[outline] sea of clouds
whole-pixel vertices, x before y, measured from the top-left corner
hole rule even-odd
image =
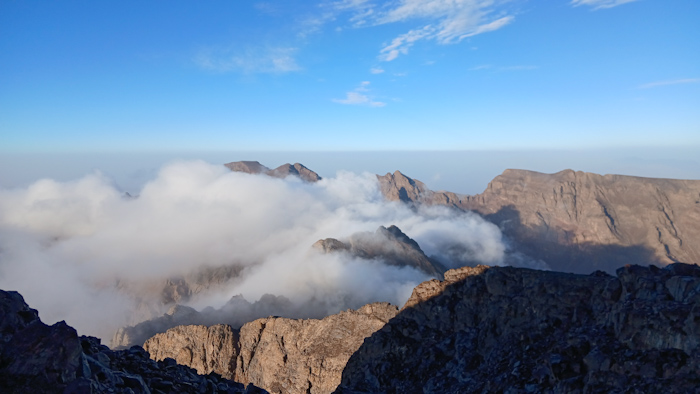
[[[412,208],[404,204],[383,199],[375,175],[342,172],[313,184],[291,177],[285,179],[231,172],[223,166],[197,161],[169,163],[133,197],[126,196],[110,179],[97,172],[67,183],[44,178],[25,188],[0,190],[0,289],[20,291],[30,306],[39,310],[43,321],[50,324],[64,319],[82,334],[109,337],[115,329],[133,321],[135,297],[116,283],[147,283],[189,273],[200,267],[217,267],[234,264],[244,267],[239,277],[228,285],[190,300],[194,307],[220,307],[234,295],[241,294],[251,302],[266,294],[282,295],[297,303],[323,299],[333,306],[325,314],[382,300],[401,306],[418,283],[429,278],[425,273],[409,267],[388,266],[380,260],[364,260],[340,253],[322,254],[310,247],[317,240],[332,237],[340,240],[358,232],[374,231],[380,226],[396,225],[419,244],[425,253],[451,268],[467,262],[502,265],[509,252],[499,228],[472,213],[458,213],[443,207]]]

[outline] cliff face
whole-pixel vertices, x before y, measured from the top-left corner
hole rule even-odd
[[[599,269],[611,272],[617,267],[627,264],[668,264],[676,262],[695,263],[700,261],[700,244],[694,241],[700,239],[700,181],[644,178],[618,175],[603,175],[567,170],[554,174],[545,174],[522,170],[507,170],[492,181],[482,194],[471,196],[431,191],[421,183],[398,173],[378,178],[385,196],[389,199],[415,203],[448,205],[456,208],[475,211],[501,227],[505,234],[515,242],[515,248],[535,258],[543,260],[556,270],[584,273]]]
[[[198,375],[190,368],[176,364],[172,358],[157,362],[150,359],[148,353],[138,346],[123,351],[113,351],[101,344],[99,338],[79,336],[73,328],[62,322],[49,326],[41,322],[37,311],[28,307],[19,293],[0,290],[0,385],[3,392],[14,393],[107,393],[165,393],[169,392],[186,393],[255,393],[263,391],[251,385],[246,386],[222,378],[214,373],[204,376]]]
[[[376,303],[364,306],[356,311],[350,310],[318,320],[314,319],[299,320],[271,317],[247,323],[238,331],[222,325],[207,328],[203,326],[183,326],[173,328],[146,341],[144,347],[156,361],[170,356],[180,363],[196,369],[199,374],[214,372],[246,384],[250,383],[274,393],[330,393],[339,384],[342,371],[348,359],[360,346],[364,339],[383,326],[397,313],[397,307],[384,303]]]
[[[338,393],[365,392],[432,392],[439,393],[491,392],[695,392],[700,382],[700,267],[673,263],[665,268],[631,266],[620,268],[616,278],[600,272],[588,276],[505,267],[469,267],[448,271],[443,282],[433,280],[419,285],[400,313],[379,331],[372,335],[348,361]]]

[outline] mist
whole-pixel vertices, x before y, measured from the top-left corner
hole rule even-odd
[[[25,187],[0,190],[0,289],[18,290],[48,325],[63,319],[81,334],[110,337],[116,328],[143,320],[136,310],[138,301],[156,305],[161,294],[147,291],[150,284],[205,268],[235,265],[241,269],[236,277],[220,286],[203,290],[187,302],[192,306],[219,308],[238,293],[252,302],[267,294],[285,297],[298,305],[324,299],[323,315],[381,300],[402,306],[418,283],[431,278],[417,269],[386,265],[379,259],[365,260],[343,253],[324,254],[310,248],[315,241],[326,238],[344,239],[358,232],[374,231],[380,226],[396,225],[419,244],[427,255],[435,257],[450,268],[469,262],[497,265],[505,262],[510,252],[499,228],[473,214],[455,212],[440,206],[415,210],[402,203],[386,201],[380,193],[375,174],[342,172],[313,184],[291,177],[285,179],[231,172],[223,166],[197,161],[184,161],[167,164],[132,197],[128,197],[112,179],[97,171],[74,181],[39,180]]]

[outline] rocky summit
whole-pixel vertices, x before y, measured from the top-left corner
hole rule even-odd
[[[256,161],[239,161],[223,164],[232,171],[238,172],[242,172],[250,174],[263,174],[278,178],[285,178],[289,176],[294,176],[299,178],[304,181],[313,183],[322,179],[317,173],[304,166],[303,164],[297,163],[292,164],[286,163],[274,169],[269,168]]]
[[[612,274],[616,268],[626,264],[664,265],[678,262],[693,263],[700,261],[700,187],[700,180],[657,179],[618,175],[601,175],[579,171],[565,170],[551,175],[523,170],[507,170],[490,182],[484,193],[472,196],[428,189],[422,182],[410,178],[399,172],[378,177],[381,191],[387,199],[411,204],[444,205],[462,210],[473,211],[499,226],[512,243],[514,248],[535,259],[544,261],[554,270],[579,273],[587,273],[599,269]]]
[[[101,344],[98,338],[77,335],[76,331],[64,322],[59,322],[49,327],[39,319],[37,311],[28,307],[19,293],[0,290],[0,391],[4,393],[209,393],[264,393],[253,385],[246,386],[223,378],[217,374],[198,375],[195,370],[177,363],[170,358],[157,362],[149,358],[149,354],[141,347],[135,346],[126,350],[114,351]]]
[[[317,241],[312,247],[325,253],[346,252],[356,257],[366,259],[380,259],[388,265],[416,268],[433,277],[442,278],[445,268],[441,263],[425,255],[417,242],[409,237],[396,226],[392,225],[388,227],[380,226],[374,233],[370,232],[355,233],[346,240],[341,241],[333,238],[329,238]]]
[[[349,360],[336,393],[475,393],[700,393],[700,266],[675,263],[663,268],[632,265],[617,269],[617,277],[599,271],[589,276],[509,267],[466,267],[446,272],[444,281],[432,280],[419,285],[398,315],[364,342]]]

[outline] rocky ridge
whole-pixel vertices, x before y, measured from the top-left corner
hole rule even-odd
[[[278,178],[285,178],[289,176],[295,176],[307,182],[316,182],[322,179],[318,174],[299,163],[290,164],[288,163],[282,165],[274,169],[269,168],[256,161],[240,161],[223,164],[232,171],[239,172],[244,172],[250,174],[264,174]]]
[[[182,326],[173,328],[146,341],[144,347],[156,361],[172,357],[179,363],[195,368],[201,374],[213,372],[242,383],[250,383],[274,393],[331,393],[340,382],[341,374],[349,357],[359,348],[365,338],[385,325],[399,311],[396,307],[386,303],[367,304],[358,310],[349,310],[320,319],[297,320],[275,317],[259,319],[244,325],[239,331],[225,325],[205,326]]]
[[[325,253],[346,252],[361,259],[380,259],[389,265],[414,267],[433,277],[441,278],[446,268],[437,261],[426,256],[416,241],[410,238],[395,225],[387,227],[381,226],[373,233],[369,232],[355,233],[346,240],[342,241],[333,238],[329,238],[317,241],[312,247]]]
[[[111,392],[116,393],[259,393],[265,392],[251,385],[246,386],[223,378],[217,374],[199,375],[192,369],[178,364],[171,358],[156,362],[150,359],[148,353],[143,348],[135,346],[127,350],[113,351],[100,343],[100,338],[78,336],[75,330],[62,321],[50,326],[40,321],[37,310],[29,308],[19,293],[0,290],[0,380],[3,392],[50,393],[62,392],[69,393]]]
[[[644,393],[655,392],[680,393],[698,392],[700,381],[700,267],[676,263],[663,268],[628,266],[618,269],[616,277],[599,271],[589,276],[507,267],[467,267],[448,271],[443,282],[435,280],[422,283],[396,317],[369,338],[349,360],[336,393],[389,392],[460,393],[466,392],[545,393],[578,392]]]
[[[443,205],[476,212],[499,226],[514,243],[516,249],[535,259],[543,260],[556,270],[584,273],[599,269],[612,273],[615,268],[627,264],[657,264],[664,265],[676,262],[694,263],[700,261],[700,244],[694,241],[700,238],[700,181],[646,178],[618,175],[603,175],[565,170],[551,175],[523,170],[507,170],[492,181],[483,193],[472,196],[430,190],[422,183],[397,172],[378,177],[381,190],[387,199],[414,204]]]

